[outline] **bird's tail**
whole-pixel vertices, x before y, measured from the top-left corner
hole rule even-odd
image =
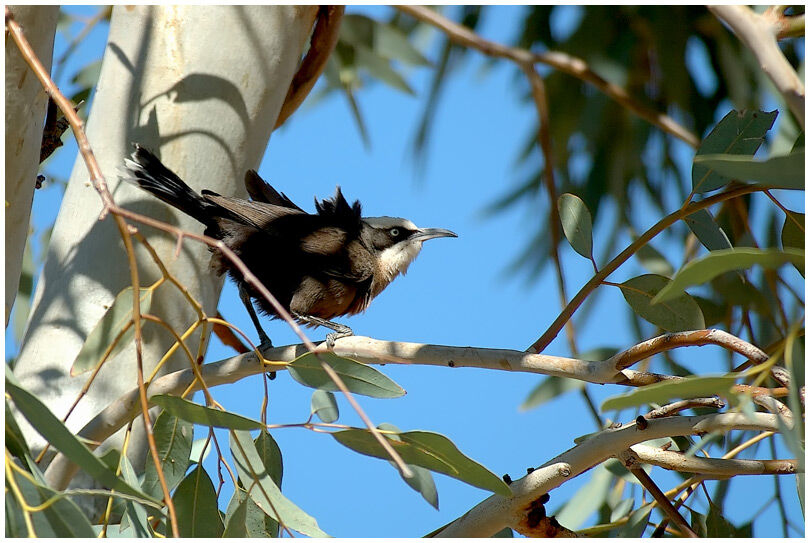
[[[121,179],[139,187],[204,224],[209,225],[213,218],[211,213],[213,205],[193,190],[174,173],[163,164],[155,155],[136,143],[135,149],[130,158],[125,159],[125,175]]]

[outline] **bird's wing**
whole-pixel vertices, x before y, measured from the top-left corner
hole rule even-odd
[[[252,202],[242,199],[223,196],[204,189],[202,193],[205,199],[218,205],[245,222],[262,229],[266,228],[274,221],[283,216],[298,214],[306,214],[301,209],[282,206],[261,202]]]
[[[285,194],[277,192],[272,186],[259,176],[255,170],[249,169],[245,175],[245,186],[249,194],[253,201],[266,203],[278,206],[290,208],[302,211],[304,211],[289,199]]]
[[[345,244],[346,258],[331,259],[332,266],[325,267],[322,271],[326,276],[340,280],[353,283],[359,286],[362,285],[369,286],[374,274],[375,258],[357,239]]]

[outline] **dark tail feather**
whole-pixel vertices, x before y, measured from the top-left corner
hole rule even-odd
[[[139,187],[204,224],[209,225],[212,220],[211,209],[212,205],[195,192],[174,173],[170,170],[154,155],[136,143],[132,158],[125,159],[126,176],[122,176],[123,180]]]

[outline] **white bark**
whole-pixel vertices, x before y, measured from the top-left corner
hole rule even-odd
[[[7,326],[11,311],[18,289],[24,250],[29,229],[29,220],[39,162],[40,147],[47,102],[47,95],[12,39],[7,39],[5,47],[5,203],[5,322]],[[46,69],[50,70],[52,59],[54,35],[59,10],[59,6],[9,6],[11,13],[24,30],[26,37]]]
[[[244,195],[243,178],[246,169],[258,166],[312,26],[318,7],[246,6],[115,6],[98,86],[87,125],[87,135],[117,203],[192,231],[201,232],[203,226],[135,188],[118,182],[117,170],[131,150],[130,142],[138,142],[158,153],[164,162],[195,189],[209,188],[224,195]],[[41,399],[61,418],[86,381],[87,374],[72,378],[68,371],[87,336],[119,291],[132,283],[121,237],[111,218],[98,221],[102,208],[99,196],[88,181],[88,171],[80,156],[74,167],[54,230],[15,372],[23,385]],[[173,275],[202,303],[207,314],[214,314],[222,282],[209,271],[210,254],[204,245],[186,240],[175,259],[176,240],[146,227],[142,229]],[[106,363],[86,397],[68,420],[68,426],[75,431],[123,393],[136,386],[136,365],[133,345]],[[197,317],[178,291],[167,284],[155,296],[150,310],[182,333]],[[174,340],[150,323],[144,327],[144,362],[146,377]],[[159,272],[141,247],[136,248],[143,287],[158,277]],[[188,360],[178,352],[164,368],[163,373],[187,366]],[[137,433],[132,443],[133,461],[139,465],[145,448]],[[29,427],[26,436],[36,449],[44,443]],[[194,346],[200,337],[197,333],[188,343]]]

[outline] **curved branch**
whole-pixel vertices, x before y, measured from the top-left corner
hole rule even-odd
[[[772,81],[794,115],[802,131],[805,126],[805,88],[796,71],[787,60],[779,47],[777,39],[783,27],[774,16],[759,15],[745,5],[708,6],[708,8],[717,18],[724,22],[751,51],[762,69]]]
[[[514,48],[486,40],[467,28],[424,6],[408,5],[397,5],[397,9],[437,28],[443,32],[453,41],[463,46],[475,49],[489,56],[504,58],[514,61],[519,65],[543,63],[591,84],[600,91],[651,124],[685,142],[696,149],[700,141],[698,137],[667,115],[648,108],[629,95],[625,89],[607,81],[592,70],[584,60],[561,52],[553,51],[542,53],[533,53],[524,49]]]
[[[679,452],[664,450],[660,448],[642,444],[631,446],[631,448],[641,462],[674,471],[698,474],[707,478],[725,478],[740,475],[776,475],[795,474],[799,469],[797,461],[793,459],[777,460],[747,460],[712,458],[704,458],[686,455]]]
[[[325,68],[327,62],[338,41],[340,24],[345,10],[345,6],[320,6],[316,25],[310,41],[310,47],[292,81],[286,97],[273,129],[280,127],[297,109],[307,97]]]
[[[642,386],[679,377],[629,370],[617,371],[611,361],[593,362],[569,358],[526,353],[521,351],[383,341],[361,336],[350,336],[337,341],[333,350],[335,354],[369,364],[412,364],[451,367],[468,367],[559,376],[600,384],[615,384],[627,386]],[[265,359],[275,361],[272,365],[261,365],[253,352],[204,365],[199,369],[207,387],[233,383],[242,379],[268,370],[277,371],[286,369],[285,362],[289,362],[309,351],[307,346],[299,344],[267,349],[262,353]],[[140,413],[137,388],[121,396],[87,423],[77,435],[92,443],[100,443]],[[158,394],[180,394],[193,384],[195,391],[200,385],[191,369],[185,369],[158,378],[148,387],[148,397]],[[57,489],[68,482],[77,468],[60,453],[54,459],[46,472],[46,477]],[[786,389],[770,390],[739,385],[735,388],[760,395],[787,393]],[[328,351],[322,343],[312,352],[321,353]]]
[[[745,356],[748,360],[756,364],[765,362],[769,358],[767,354],[755,346],[725,331],[716,329],[698,330],[664,334],[638,344],[611,357],[608,361],[614,364],[617,370],[623,370],[642,360],[659,353],[681,347],[690,346],[701,346],[709,344],[721,346],[729,350]]]
[[[633,422],[616,429],[608,429],[593,435],[587,440],[547,462],[540,468],[520,479],[512,482],[510,486],[514,496],[507,498],[494,494],[436,533],[436,537],[487,537],[507,526],[515,528],[520,525],[533,501],[565,482],[638,443],[646,440],[672,436],[700,434],[707,432],[727,432],[733,430],[778,431],[778,423],[775,415],[763,413],[748,415],[737,413],[728,413],[691,417],[675,417],[650,420],[647,428],[641,432]],[[567,469],[560,470],[561,465]]]

